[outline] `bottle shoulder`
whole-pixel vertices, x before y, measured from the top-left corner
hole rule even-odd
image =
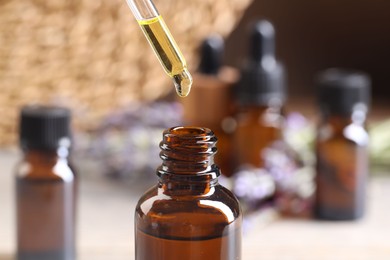
[[[208,194],[204,196],[169,196],[162,194],[161,188],[155,187],[150,190],[142,197],[137,206],[135,214],[135,220],[137,229],[150,235],[155,236],[176,239],[207,239],[217,237],[233,235],[240,232],[242,221],[242,216],[239,204],[236,198],[225,188],[219,185],[215,185],[214,189]]]
[[[14,170],[17,179],[30,180],[32,181],[37,180],[44,180],[64,182],[70,182],[74,180],[76,175],[74,170],[70,163],[66,160],[61,159],[54,162],[42,163],[33,163],[23,159],[17,163]]]
[[[165,194],[162,188],[157,185],[148,190],[140,199],[137,205],[137,213],[144,216],[159,215],[181,215],[192,214],[202,216],[213,216],[222,219],[224,219],[228,222],[232,222],[241,215],[241,211],[239,203],[236,197],[226,188],[218,184],[213,186],[208,193],[198,196],[190,196],[186,195],[182,196],[172,196]]]
[[[334,143],[339,143],[352,144],[360,146],[364,146],[368,145],[369,141],[369,134],[364,124],[351,123],[343,125],[339,125],[335,126],[334,124],[323,122],[318,126],[317,133],[317,144]]]

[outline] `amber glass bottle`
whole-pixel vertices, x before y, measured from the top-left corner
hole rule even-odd
[[[318,79],[319,99],[321,114],[321,121],[319,125],[316,144],[317,164],[317,174],[316,181],[317,185],[315,211],[316,218],[334,220],[347,220],[359,218],[363,215],[364,211],[366,188],[366,182],[369,166],[367,149],[369,138],[365,125],[370,95],[370,82],[368,76],[362,73],[337,69],[330,69],[320,74]]]
[[[250,57],[246,65],[242,71],[242,75],[236,90],[239,107],[239,111],[237,114],[237,126],[235,134],[235,141],[237,162],[238,166],[264,167],[263,151],[274,142],[282,138],[283,116],[283,107],[285,99],[285,79],[283,66],[275,60],[274,28],[270,22],[264,20],[256,23],[253,29],[251,37],[251,48]]]
[[[17,260],[75,260],[75,195],[76,185],[74,172],[69,164],[68,159],[70,144],[70,113],[67,109],[55,107],[30,106],[23,108],[21,113],[20,132],[20,140],[23,153],[23,158],[16,168],[16,191],[17,213]]]
[[[163,161],[157,172],[159,179],[158,184],[143,195],[137,205],[135,215],[135,260],[232,260],[241,259],[241,227],[242,217],[238,201],[231,192],[219,184],[217,178],[220,173],[219,168],[214,163],[214,155],[216,151],[216,138],[212,131],[203,128],[187,127],[177,127],[166,130],[163,134],[163,140],[160,145],[161,149],[160,157]]]

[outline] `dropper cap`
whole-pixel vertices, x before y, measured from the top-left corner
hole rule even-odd
[[[319,73],[316,80],[316,84],[318,88],[318,99],[321,111],[325,114],[342,115],[350,115],[357,107],[366,111],[367,111],[370,103],[370,95],[371,81],[369,75],[363,72],[349,69],[335,68],[331,68]]]
[[[212,35],[204,40],[201,46],[200,51],[200,64],[198,70],[201,74],[217,75],[222,65],[222,62],[224,50],[224,41],[222,37],[218,35]]]
[[[70,126],[71,114],[69,109],[60,107],[44,106],[27,106],[22,109],[20,117],[20,144],[23,149],[57,149],[61,143],[64,144],[70,144],[71,132]]]
[[[241,70],[241,78],[237,88],[237,94],[239,102],[243,105],[267,105],[276,103],[282,105],[285,100],[285,74],[283,66],[275,59],[275,31],[273,26],[268,20],[261,20],[255,24],[252,30],[250,41],[250,56],[245,67]]]

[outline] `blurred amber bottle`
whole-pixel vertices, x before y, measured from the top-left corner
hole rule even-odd
[[[75,260],[75,193],[76,187],[75,174],[68,162],[70,143],[70,113],[67,109],[55,107],[29,106],[24,108],[21,113],[20,130],[20,141],[23,152],[23,158],[16,168],[16,192],[17,214],[17,260]]]
[[[230,176],[233,174],[232,153],[233,148],[231,140],[235,125],[232,89],[238,78],[238,74],[236,70],[230,67],[222,66],[222,62],[224,47],[223,39],[217,35],[213,35],[206,39],[201,46],[200,51],[200,64],[197,73],[194,74],[194,82],[193,87],[189,96],[181,100],[184,108],[184,118],[187,124],[211,128],[218,138],[218,153],[215,158],[216,162],[221,168],[223,175]]]
[[[359,218],[364,214],[366,190],[366,183],[369,169],[368,146],[369,137],[365,127],[366,117],[370,96],[370,81],[367,75],[357,72],[338,69],[331,69],[319,74],[317,85],[319,93],[319,103],[321,111],[321,121],[318,128],[316,145],[317,165],[317,174],[316,181],[317,185],[315,209],[315,215],[319,218],[333,220],[347,220]]]
[[[184,128],[180,126],[166,130],[163,134],[163,139],[160,145],[161,149],[160,157],[163,161],[157,172],[159,179],[158,184],[143,195],[137,205],[135,215],[135,260],[142,260],[227,260],[241,260],[241,227],[242,217],[238,201],[231,192],[219,184],[217,178],[221,172],[214,162],[214,155],[216,151],[216,138],[211,130],[192,127]]]
[[[235,141],[237,166],[242,167],[246,166],[260,168],[264,167],[263,153],[266,148],[276,141],[282,139],[283,115],[283,107],[285,99],[285,74],[283,66],[275,59],[275,33],[273,25],[265,19],[255,24],[252,31],[251,40],[250,57],[241,72],[241,78],[236,90],[236,95],[239,106],[239,111],[237,114],[237,126],[235,134]]]

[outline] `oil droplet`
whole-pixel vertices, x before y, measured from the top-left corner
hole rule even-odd
[[[181,74],[178,74],[173,76],[173,80],[176,90],[177,94],[181,97],[187,97],[190,92],[193,80],[191,75],[187,69],[184,69]]]

